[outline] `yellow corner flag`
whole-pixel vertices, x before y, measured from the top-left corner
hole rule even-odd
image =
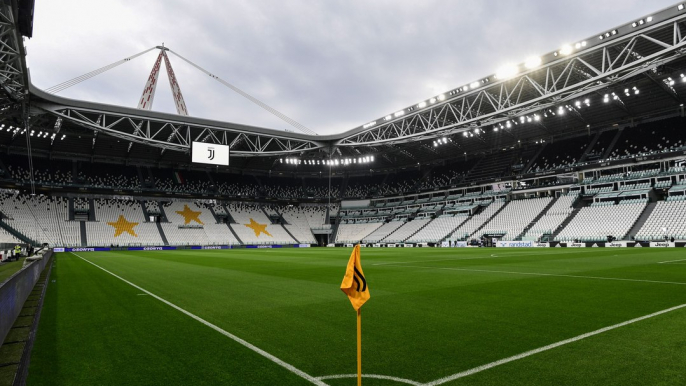
[[[369,289],[360,263],[360,246],[358,243],[354,248],[348,262],[346,272],[340,287],[343,292],[348,296],[355,310],[359,310],[362,306],[370,297]]]
[[[354,248],[347,265],[346,273],[341,284],[341,289],[348,297],[353,307],[357,312],[357,381],[358,386],[362,386],[361,343],[361,307],[370,297],[369,290],[366,279],[364,276],[360,261],[360,246],[358,243]]]

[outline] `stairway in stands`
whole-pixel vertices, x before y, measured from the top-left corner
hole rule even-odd
[[[474,232],[469,235],[469,237],[471,237],[476,234],[495,218],[509,203],[510,202],[508,202],[503,205],[490,217],[485,221],[484,221],[482,225],[475,230]],[[485,208],[481,210],[483,211]]]
[[[86,223],[85,221],[81,221],[79,222],[80,226],[81,246],[86,247],[88,244],[87,240]]]
[[[553,234],[551,238],[551,240],[555,240],[555,239],[561,232],[572,220],[580,211],[584,206],[586,206],[584,201],[583,200],[579,198],[575,203],[574,205],[574,209],[570,214],[561,224]]]
[[[630,240],[632,236],[636,235],[645,223],[655,208],[657,204],[656,202],[650,202],[644,209],[643,211],[632,227],[624,238],[624,240]]]
[[[522,240],[522,238],[531,227],[537,223],[548,211],[554,204],[556,202],[560,199],[560,195],[552,200],[524,229],[522,233],[520,233],[516,238],[515,236],[515,240]]]
[[[0,219],[0,228],[4,229],[9,233],[18,239],[28,244],[37,245],[37,243],[26,236],[9,225]],[[3,216],[0,216],[0,218],[4,218]]]

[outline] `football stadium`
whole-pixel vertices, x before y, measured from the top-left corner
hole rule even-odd
[[[508,65],[395,111],[378,111],[378,118],[341,133],[320,135],[170,47],[159,45],[43,90],[30,82],[26,46],[34,31],[34,0],[4,0],[0,6],[0,385],[447,385],[686,385],[686,18],[686,4],[678,3],[601,30],[516,64]],[[190,114],[181,90],[184,82],[171,66],[183,64],[194,68],[292,128],[284,130],[209,119]],[[61,96],[64,90],[148,54],[157,57],[137,105],[125,106]],[[176,114],[152,109],[158,82],[169,82]]]

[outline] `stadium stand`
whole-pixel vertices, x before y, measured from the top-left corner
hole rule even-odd
[[[544,197],[542,198],[536,198],[510,201],[505,207],[478,231],[475,235],[479,237],[485,234],[502,234],[502,240],[514,240],[524,231],[525,227],[529,224],[554,200],[550,197]]]
[[[21,241],[13,235],[4,229],[0,229],[0,243],[20,243]]]
[[[242,204],[231,204],[226,207],[236,224],[230,224],[231,228],[242,242],[246,244],[262,245],[267,244],[292,244],[297,243],[286,231],[281,224],[272,224],[270,220],[262,209],[258,205]]]
[[[542,151],[530,168],[530,172],[535,172],[558,169],[576,164],[580,160],[590,141],[589,137],[580,137],[552,143],[547,143]]]
[[[573,204],[578,198],[578,194],[571,193],[560,197],[559,197],[540,219],[536,223],[531,226],[522,239],[537,241],[545,234],[554,234],[565,220],[573,211]]]
[[[164,245],[156,224],[147,222],[139,202],[131,200],[98,199],[94,201],[96,222],[86,221],[86,232],[88,245],[93,246],[157,246]]]
[[[686,210],[686,196],[669,197],[666,201],[659,201],[653,211],[635,236],[636,240],[658,241],[672,238],[682,240],[686,240]]]
[[[636,127],[628,127],[622,130],[615,146],[612,150],[608,158],[613,159],[621,159],[631,157],[637,155],[646,155],[659,153],[669,151],[683,149],[686,144],[686,134],[683,129],[685,118],[671,118],[637,125]]]
[[[384,223],[380,222],[373,222],[371,223],[362,223],[358,224],[354,223],[350,224],[339,224],[336,234],[335,243],[358,243],[377,229]]]
[[[432,220],[422,229],[405,241],[411,243],[437,243],[441,241],[454,231],[454,230],[469,218],[465,215],[443,215]]]
[[[405,241],[409,238],[417,233],[431,221],[431,218],[416,218],[413,220],[405,223],[395,231],[387,236],[382,241],[386,243],[401,243]]]
[[[612,236],[620,240],[626,236],[647,205],[647,200],[633,199],[619,201],[619,205],[612,202],[593,204],[587,207],[583,207],[579,212],[571,221],[554,239],[558,241],[572,241],[576,240],[585,241],[606,241],[608,236]]]
[[[0,193],[0,211],[6,217],[1,221],[37,243],[47,243],[53,246],[81,246],[79,222],[69,220],[69,207],[67,198],[55,197],[50,197],[39,195],[35,196],[16,194]]]
[[[503,200],[497,200],[487,204],[489,205],[479,213],[471,217],[461,225],[449,236],[448,240],[453,241],[464,240],[474,233],[488,221],[506,204]]]
[[[384,224],[365,237],[361,240],[365,243],[378,243],[389,235],[395,231],[406,222],[402,220],[395,220]]]
[[[161,224],[164,234],[171,244],[178,245],[229,245],[240,244],[225,224],[218,223],[210,211],[207,209],[199,207],[195,202],[177,201],[171,201],[163,204],[162,206],[167,218],[170,222]]]

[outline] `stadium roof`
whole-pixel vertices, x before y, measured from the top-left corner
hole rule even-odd
[[[17,27],[21,14],[14,11],[10,5],[2,5],[0,16],[13,22],[3,24],[2,42],[13,51],[0,59],[0,66],[9,76],[3,84],[4,92],[0,97],[4,126],[0,131],[0,145],[8,151],[25,151],[27,132],[33,153],[59,157],[82,157],[101,160],[186,165],[190,163],[189,145],[194,140],[230,145],[232,154],[231,167],[243,170],[280,171],[314,173],[329,169],[324,161],[339,160],[338,169],[360,171],[409,168],[415,165],[463,159],[472,155],[592,133],[616,125],[631,125],[649,117],[682,113],[686,86],[681,74],[686,72],[686,59],[682,58],[686,42],[686,11],[679,3],[671,7],[606,30],[541,56],[479,79],[341,134],[317,136],[63,98],[39,89],[30,84],[21,34]],[[374,163],[358,163],[363,157],[374,157]]]

